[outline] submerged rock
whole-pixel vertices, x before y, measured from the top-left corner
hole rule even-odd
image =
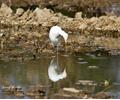
[[[107,99],[114,98],[108,94],[104,92],[100,92],[98,93],[92,98],[99,99],[97,98],[102,99]]]
[[[43,98],[44,97],[46,93],[46,89],[51,86],[47,86],[39,85],[38,86],[34,86],[30,88],[29,89],[26,93],[27,96],[33,97],[37,98],[35,97],[38,96],[38,98]]]
[[[42,98],[46,99],[50,98],[51,99],[56,99],[54,98],[59,99],[59,98],[62,99],[83,99],[98,98],[104,99],[109,98],[114,98],[114,97],[106,92],[102,92],[94,93],[94,89],[91,90],[91,92],[88,92],[89,89],[87,85],[84,90],[83,88],[65,87],[58,90],[60,91],[54,91],[56,92],[49,91],[48,93],[48,89],[50,89],[51,91],[51,88],[52,90],[51,85],[39,85],[31,86],[27,86],[27,87],[24,91],[23,87],[11,85],[9,86],[4,86],[2,87],[2,91],[1,91],[4,95],[13,96],[20,97],[22,98],[27,96],[28,97],[34,99],[32,98],[37,99],[44,99]],[[87,83],[88,86],[88,82],[89,83],[93,81],[85,80],[84,79],[84,83]],[[83,83],[83,80],[79,81]],[[92,87],[92,85],[89,86]]]
[[[6,86],[2,87],[2,90],[5,95],[13,95],[17,96],[22,97],[24,96],[24,92],[20,86],[11,86],[5,87]]]
[[[80,91],[74,88],[63,88],[63,91],[73,93],[79,93]]]
[[[58,99],[71,99],[76,98],[71,96],[72,95],[66,94],[56,94],[51,98]]]

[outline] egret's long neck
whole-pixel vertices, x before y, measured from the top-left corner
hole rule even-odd
[[[62,36],[63,36],[63,37],[66,43],[68,36],[68,34],[62,30],[58,33]]]

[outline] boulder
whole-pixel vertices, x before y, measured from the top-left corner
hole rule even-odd
[[[47,20],[51,20],[49,19],[54,15],[49,11],[51,10],[46,9],[46,8],[42,10],[40,8],[36,8],[33,13],[34,13],[35,17],[35,19],[39,22],[37,23],[41,23],[39,24],[49,21]]]
[[[19,7],[16,11],[16,14],[14,15],[20,16],[24,13],[24,9],[20,8]]]
[[[6,5],[7,4],[2,3],[0,10],[0,14],[3,16],[8,16],[8,17],[12,15],[13,12],[11,8]]]

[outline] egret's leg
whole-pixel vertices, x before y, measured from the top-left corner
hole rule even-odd
[[[68,56],[67,52],[68,52],[66,43],[65,42],[64,51],[64,55],[62,56]]]
[[[52,85],[49,81],[48,79],[47,81],[47,86],[45,95],[44,99],[48,99],[50,91],[50,86]]]
[[[57,44],[57,57],[56,55],[57,59],[57,66],[58,64],[58,48],[59,46]]]
[[[67,55],[67,46],[65,42],[65,55]]]

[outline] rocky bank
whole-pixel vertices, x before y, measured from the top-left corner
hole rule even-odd
[[[54,54],[54,50],[50,42],[48,37],[49,29],[54,25],[58,25],[64,29],[69,35],[69,38],[67,43],[66,44],[62,43],[60,47],[59,52],[63,53],[67,51],[67,53],[79,53],[94,52],[98,54],[101,54],[116,55],[120,54],[120,17],[119,17],[115,15],[110,15],[98,17],[86,18],[82,18],[82,12],[77,12],[73,18],[68,17],[60,13],[56,13],[49,9],[45,8],[43,9],[36,7],[35,10],[30,10],[29,8],[26,12],[23,8],[19,8],[14,13],[13,10],[5,4],[2,4],[0,10],[0,58],[3,59],[19,59],[23,60],[28,57],[32,58],[33,59],[39,58],[40,55],[52,55]]]

